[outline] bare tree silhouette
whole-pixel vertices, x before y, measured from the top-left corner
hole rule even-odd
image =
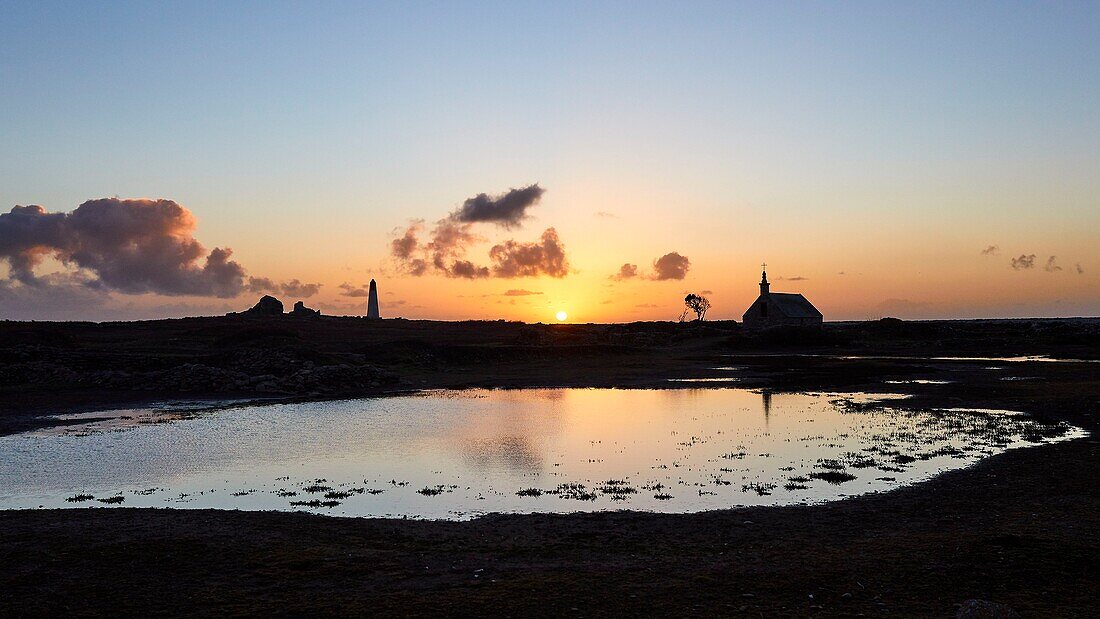
[[[705,320],[705,314],[711,308],[711,303],[706,297],[692,293],[691,293],[686,296],[684,300],[686,307],[695,313],[699,322]]]

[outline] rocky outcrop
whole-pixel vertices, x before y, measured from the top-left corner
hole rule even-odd
[[[311,317],[320,316],[320,310],[316,310],[305,306],[303,301],[298,300],[294,305],[290,315],[296,317]]]
[[[284,307],[281,301],[274,297],[269,295],[264,295],[253,307],[243,312],[238,315],[253,316],[274,316],[283,315]]]

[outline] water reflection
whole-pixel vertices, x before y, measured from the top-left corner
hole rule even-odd
[[[737,389],[616,390],[600,389],[542,389],[505,391],[443,391],[407,397],[222,408],[168,423],[119,424],[118,418],[157,420],[157,410],[97,413],[89,418],[111,418],[75,432],[0,437],[0,507],[105,505],[317,510],[337,515],[459,518],[492,511],[584,511],[620,508],[680,512],[760,504],[782,504],[828,500],[908,484],[1006,449],[1080,434],[1067,426],[1045,426],[1023,416],[986,411],[900,412],[858,394],[785,394]]]
[[[511,470],[531,473],[541,471],[543,467],[543,459],[526,436],[502,436],[491,439],[468,439],[461,445],[460,454],[464,462],[472,469],[484,470],[503,467]]]

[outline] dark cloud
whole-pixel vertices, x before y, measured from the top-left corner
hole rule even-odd
[[[776,281],[807,281],[809,278],[803,276],[783,277],[781,276],[776,278]]]
[[[190,295],[229,298],[258,286],[270,284],[269,289],[294,292],[303,296],[315,294],[319,285],[302,283],[296,280],[277,285],[266,278],[246,278],[244,268],[231,258],[232,249],[216,247],[208,252],[192,235],[197,222],[189,210],[170,200],[104,198],[85,202],[70,213],[48,213],[42,206],[14,206],[9,213],[0,214],[0,258],[9,261],[9,282],[16,281],[29,286],[62,286],[59,282],[36,276],[33,269],[49,256],[81,273],[83,288],[134,294]]]
[[[997,255],[999,252],[999,247],[995,245],[990,245],[980,251],[982,255]]]
[[[343,282],[337,287],[341,290],[340,295],[347,297],[369,297],[369,283],[361,286],[356,286],[347,282]]]
[[[537,183],[520,189],[512,189],[502,195],[492,196],[482,193],[466,200],[460,208],[450,215],[449,219],[464,223],[487,222],[494,223],[505,228],[519,227],[527,216],[526,210],[538,202],[545,191]]]
[[[447,271],[450,277],[472,279],[476,279],[485,278],[490,276],[490,272],[488,267],[478,266],[467,260],[454,260]]]
[[[303,283],[296,278],[282,283],[278,283],[269,278],[263,277],[248,277],[247,290],[254,293],[265,293],[280,294],[301,299],[312,297],[319,292],[321,284],[315,283]]]
[[[525,290],[526,289],[509,289],[502,295],[510,297],[524,296],[535,295],[539,295],[543,294],[542,292]]]
[[[653,261],[654,272],[652,279],[661,281],[664,280],[681,280],[685,278],[687,273],[690,268],[690,260],[686,257],[681,255],[676,252],[671,252]]]
[[[1048,259],[1046,263],[1043,267],[1045,271],[1050,272],[1054,272],[1061,271],[1062,267],[1056,264],[1056,256],[1051,255]]]
[[[415,220],[404,232],[402,236],[391,241],[391,248],[393,255],[399,258],[406,259],[411,258],[418,248],[419,244],[418,234],[423,229],[423,221],[419,220]]]
[[[279,285],[282,291],[285,295],[301,298],[308,298],[317,294],[320,290],[321,284],[317,283],[305,283],[301,282],[297,279],[292,279]]]
[[[710,295],[714,294],[712,290],[703,290],[702,289],[701,294],[706,295]]]
[[[618,272],[610,276],[608,278],[617,281],[622,281],[634,278],[638,276],[638,268],[636,264],[626,263],[620,267]]]
[[[493,263],[492,271],[494,276],[503,278],[547,276],[559,278],[566,276],[570,270],[564,247],[554,228],[548,228],[542,234],[539,241],[526,243],[509,240],[494,246],[488,255]]]
[[[41,206],[14,207],[8,214],[0,214],[0,256],[9,262],[9,278],[32,285],[35,281],[34,268],[43,258],[52,256],[66,265],[85,270],[96,277],[89,285],[127,293],[151,292],[169,295],[236,296],[243,288],[244,270],[237,262],[230,260],[231,249],[218,247],[208,253],[192,235],[196,220],[188,210],[170,200],[126,200],[110,198],[86,201],[71,213],[48,213]]]
[[[1035,265],[1036,254],[1027,255],[1021,254],[1019,257],[1011,259],[1011,265],[1014,270],[1021,270],[1032,269]]]
[[[469,279],[530,277],[544,275],[563,278],[568,272],[568,263],[563,246],[554,228],[548,228],[536,242],[505,241],[492,247],[489,252],[490,266],[480,265],[467,258],[469,247],[486,240],[474,232],[473,226],[478,223],[488,222],[507,228],[518,227],[527,216],[527,209],[537,203],[545,191],[536,184],[520,189],[513,189],[499,196],[479,195],[464,202],[463,206],[434,225],[426,243],[421,237],[424,228],[422,220],[415,220],[391,241],[391,254],[409,274],[419,277],[433,271],[447,277]]]
[[[1079,275],[1084,273],[1084,270],[1079,262],[1076,265],[1076,271]]]

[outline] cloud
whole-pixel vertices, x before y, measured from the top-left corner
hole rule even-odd
[[[418,235],[423,228],[423,220],[414,220],[405,231],[402,236],[391,241],[391,250],[394,256],[405,259],[411,258],[418,248],[419,244]]]
[[[74,280],[61,281],[37,276],[33,270],[46,258],[51,257],[80,273],[80,287],[131,294],[153,293],[172,296],[187,295],[230,298],[257,287],[290,292],[307,297],[317,292],[319,284],[304,284],[296,280],[277,285],[268,278],[246,278],[246,270],[232,258],[232,249],[216,247],[208,252],[193,236],[196,220],[190,211],[172,200],[102,198],[85,202],[69,213],[48,213],[41,205],[14,206],[9,213],[0,214],[0,258],[9,261],[8,282],[16,281],[28,286],[59,286],[72,288]]]
[[[631,279],[638,276],[638,268],[636,264],[626,263],[620,267],[619,272],[610,276],[609,279],[620,281]]]
[[[474,231],[474,224],[488,222],[509,229],[520,226],[527,217],[527,210],[538,202],[545,190],[535,184],[494,197],[482,194],[466,200],[461,207],[436,223],[431,230],[427,243],[420,237],[424,229],[423,220],[413,220],[391,243],[391,254],[409,275],[420,276],[433,272],[452,278],[468,279],[532,277],[540,276],[563,277],[570,271],[564,247],[554,228],[547,228],[536,242],[522,242],[510,239],[493,246],[489,252],[490,265],[480,265],[466,257],[471,247],[486,240]]]
[[[667,280],[681,280],[685,278],[687,273],[690,268],[690,260],[686,257],[681,255],[676,252],[671,252],[653,261],[654,272],[652,279],[660,281]]]
[[[1046,263],[1043,267],[1045,271],[1050,272],[1054,272],[1061,271],[1063,267],[1056,265],[1056,256],[1051,255],[1048,259]]]
[[[525,290],[526,289],[508,289],[502,296],[515,297],[520,296],[539,295],[543,294],[542,292]]]
[[[432,264],[438,269],[446,270],[448,263],[465,255],[468,246],[484,239],[471,231],[471,225],[459,223],[449,219],[438,221],[432,232],[432,239],[426,246]]]
[[[1031,269],[1035,266],[1034,263],[1036,258],[1035,254],[1026,255],[1022,254],[1017,258],[1011,258],[1011,265],[1014,270],[1022,270]]]
[[[986,255],[993,256],[998,255],[999,251],[999,247],[996,245],[990,245],[980,251],[982,255]]]
[[[712,290],[702,290],[700,294],[707,295],[712,295],[714,294]]]
[[[448,273],[449,277],[472,279],[476,279],[485,278],[490,276],[490,271],[488,267],[482,266],[478,266],[467,260],[454,260],[450,266]]]
[[[317,294],[322,286],[318,283],[303,283],[296,278],[282,283],[278,283],[269,278],[263,277],[249,277],[246,288],[249,292],[281,294],[302,299],[311,297]]]
[[[532,277],[543,275],[558,278],[565,277],[570,270],[564,247],[554,228],[548,228],[542,234],[539,241],[528,243],[522,243],[512,240],[496,245],[490,250],[489,257],[493,263],[492,272],[495,277],[511,278],[518,277]]]
[[[1080,263],[1076,263],[1076,271],[1079,275],[1084,273],[1085,272]]]
[[[357,286],[347,282],[343,282],[338,287],[341,291],[339,294],[346,297],[356,297],[360,298],[369,296],[369,285]]]
[[[36,279],[33,269],[45,258],[52,256],[67,266],[82,269],[94,276],[87,285],[132,294],[152,292],[166,295],[235,296],[244,289],[244,268],[231,259],[232,251],[227,248],[215,248],[208,253],[192,235],[196,220],[188,210],[171,200],[160,200],[107,198],[87,201],[70,213],[48,213],[40,206],[16,206],[8,213],[0,215],[0,257],[9,260],[9,278],[33,285]]]
[[[618,219],[617,215],[613,213],[604,211],[599,211],[595,213],[594,212],[594,216],[598,218],[613,219]]]
[[[482,193],[472,198],[465,200],[462,206],[450,215],[449,219],[458,222],[472,223],[477,222],[490,222],[506,228],[518,227],[527,216],[526,211],[539,201],[545,190],[536,183],[520,189],[511,189],[502,195],[492,196]]]
[[[463,259],[468,246],[484,239],[471,231],[471,224],[463,224],[448,218],[438,221],[431,231],[429,242],[424,243],[419,236],[423,229],[423,222],[415,219],[399,237],[391,241],[391,253],[411,276],[423,276],[433,269],[449,277],[464,277],[469,278],[480,272],[471,262]]]
[[[776,281],[807,281],[809,278],[803,276],[785,277],[780,276],[776,278]]]
[[[646,303],[642,303],[644,304],[637,304],[633,307],[640,308],[655,308],[659,306],[655,304]]]

